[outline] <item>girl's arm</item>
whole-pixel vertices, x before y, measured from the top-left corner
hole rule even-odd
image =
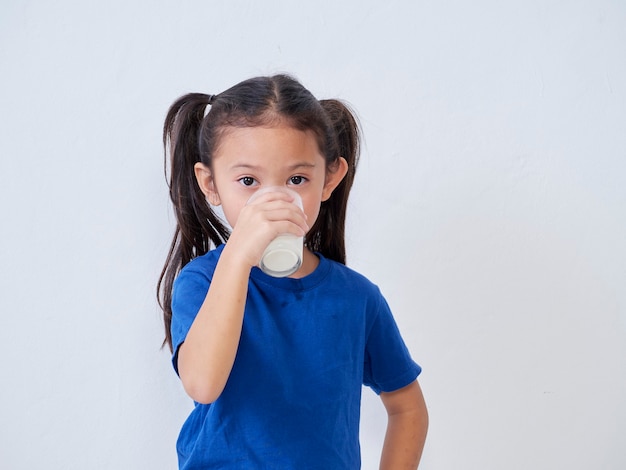
[[[208,293],[188,333],[184,343],[180,347],[178,355],[178,371],[185,391],[195,401],[201,403],[211,403],[219,397],[226,383],[233,365],[241,333],[249,276],[251,268],[237,259],[236,255],[227,242],[216,267]]]
[[[180,379],[187,394],[197,402],[206,404],[215,401],[223,391],[233,366],[241,335],[250,271],[258,262],[264,249],[274,237],[281,233],[293,233],[301,237],[308,229],[303,212],[289,201],[288,195],[263,196],[258,203],[246,206],[241,210],[237,222],[216,266],[207,295],[179,350],[177,362]]]
[[[417,469],[422,454],[428,426],[428,415],[421,389],[417,381],[394,392],[382,392],[380,396],[388,415],[388,424],[380,464],[380,470],[392,470]]]

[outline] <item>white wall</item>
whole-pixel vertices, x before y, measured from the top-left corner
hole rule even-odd
[[[425,367],[421,380],[433,420],[422,467],[427,470],[576,469],[626,469],[626,350],[626,4],[620,0],[412,1],[229,1],[3,1],[0,7],[0,286],[0,354],[3,359],[0,393],[0,469],[174,469],[174,440],[190,406],[160,346],[162,329],[153,291],[173,228],[162,171],[161,128],[165,112],[175,97],[189,91],[216,93],[249,76],[285,71],[295,74],[319,97],[342,97],[358,110],[367,137],[349,217],[349,263],[383,287],[414,356]],[[376,469],[385,415],[374,394],[365,392],[362,429],[364,469]]]

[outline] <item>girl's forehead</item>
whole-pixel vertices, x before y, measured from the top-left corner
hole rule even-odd
[[[311,131],[305,130],[300,130],[288,125],[279,125],[277,126],[231,127],[224,129],[214,153],[214,157],[245,155],[260,155],[271,154],[279,156],[289,154],[300,155],[321,156],[315,134]]]

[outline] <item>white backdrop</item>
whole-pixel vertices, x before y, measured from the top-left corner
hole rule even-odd
[[[302,2],[270,1],[2,1],[0,8],[0,276],[0,354],[3,359],[0,393],[0,468],[9,470],[52,469],[175,469],[175,437],[191,405],[171,369],[167,352],[159,350],[163,330],[153,290],[174,228],[162,169],[161,128],[165,112],[176,97],[190,91],[216,93],[249,76],[287,71],[295,75],[320,98],[339,97],[353,103],[362,121],[366,142],[349,213],[349,264],[379,284],[388,298],[412,353],[425,369],[421,381],[430,408],[431,426],[422,468],[427,470],[626,469],[626,161],[626,4],[621,0],[333,1]],[[365,389],[362,422],[363,469],[376,469],[386,417],[376,395]]]

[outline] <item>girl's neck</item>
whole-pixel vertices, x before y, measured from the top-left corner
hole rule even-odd
[[[288,277],[299,279],[309,275],[314,272],[319,264],[319,260],[318,256],[305,247],[303,251],[303,259],[301,267],[293,274]]]

